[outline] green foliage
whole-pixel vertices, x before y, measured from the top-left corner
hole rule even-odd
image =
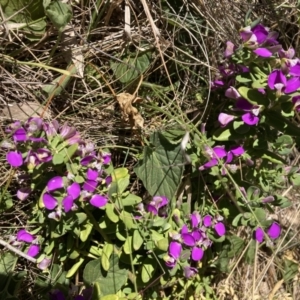
[[[145,147],[143,157],[142,159],[134,169],[137,175],[142,181],[151,196],[158,195],[166,196],[168,199],[172,199],[178,188],[182,176],[184,159],[180,146],[180,145],[171,144],[161,133],[157,132],[151,136],[149,145]]]
[[[109,267],[107,271],[104,270],[99,259],[90,261],[85,267],[83,274],[83,278],[86,283],[90,285],[98,284],[100,290],[101,296],[104,296],[117,293],[120,289],[127,281],[128,277],[126,269],[120,268],[119,265],[119,259],[117,255],[113,254],[109,260]]]

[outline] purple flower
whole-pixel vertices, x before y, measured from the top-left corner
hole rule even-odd
[[[256,55],[257,55],[261,57],[268,57],[272,56],[273,53],[266,48],[258,48],[253,51]]]
[[[245,151],[243,147],[239,145],[235,145],[237,146],[232,146],[228,152],[227,155],[226,164],[227,164],[231,162],[232,162],[233,158],[236,157],[240,156],[245,153]]]
[[[29,250],[28,248],[27,254],[32,257],[35,257],[40,251],[40,246],[35,244],[31,244],[33,245],[30,245]]]
[[[26,132],[24,128],[20,128],[16,130],[13,135],[13,140],[16,142],[23,142],[27,140],[27,137]]]
[[[85,183],[84,182],[82,189],[83,187],[83,190],[93,193],[96,189],[98,184],[98,182],[93,180],[86,180]]]
[[[93,206],[98,208],[103,207],[107,204],[108,200],[107,197],[100,195],[96,195],[98,194],[94,195],[93,195],[90,200],[90,204],[93,205]]]
[[[62,188],[64,185],[63,178],[59,176],[55,176],[57,177],[54,177],[48,181],[47,185],[47,189],[49,192],[52,191]]]
[[[68,212],[72,209],[74,200],[72,196],[68,195],[65,197],[64,198],[62,202],[62,206],[64,207],[64,211],[67,213]]]
[[[102,153],[102,161],[104,165],[106,165],[110,163],[111,161],[111,153]]]
[[[80,134],[76,129],[75,127],[71,127],[69,126],[65,123],[64,125],[60,127],[60,136],[71,145],[72,144],[79,143],[81,139],[80,138]]]
[[[170,254],[173,258],[178,259],[180,257],[182,249],[182,245],[180,243],[172,241],[169,246],[169,256]]]
[[[182,245],[180,243],[172,241],[169,246],[169,252],[168,250],[169,255],[169,259],[166,261],[166,265],[171,268],[173,268],[176,264],[177,261],[181,254],[182,249]]]
[[[226,126],[235,119],[235,116],[234,115],[230,115],[225,113],[220,113],[218,117],[218,120],[222,127],[225,127]]]
[[[94,170],[89,168],[87,171],[86,179],[87,178],[89,180],[96,180],[98,178],[99,174],[97,170]]]
[[[281,230],[281,228],[279,224],[275,222],[270,226],[270,227],[267,232],[267,233],[271,239],[276,239],[280,236]]]
[[[260,227],[258,227],[255,231],[255,238],[257,241],[257,242],[261,243],[263,241],[264,237],[264,232],[262,228]]]
[[[28,233],[25,229],[22,229],[18,231],[17,236],[17,240],[19,241],[23,241],[29,243],[31,243],[35,238],[32,234]]]
[[[198,272],[196,268],[188,266],[187,266],[185,267],[184,268],[184,276],[189,279],[190,278],[196,275]]]
[[[241,96],[237,90],[233,87],[232,86],[225,91],[225,96],[231,99],[235,99],[236,100],[240,98]]]
[[[46,270],[51,263],[52,259],[51,258],[47,258],[47,257],[43,259],[37,266],[40,270]]]
[[[220,159],[225,157],[227,154],[226,150],[223,148],[225,147],[217,146],[213,148],[208,148],[207,147],[206,152],[211,158],[211,160],[199,167],[199,170],[202,171],[202,170],[210,168],[218,164],[218,158]]]
[[[218,222],[214,227],[214,228],[216,232],[220,237],[224,235],[226,231],[224,224],[222,222]]]
[[[44,205],[48,210],[52,210],[56,207],[58,203],[57,199],[52,196],[52,195],[48,193],[44,193],[43,196],[43,201]]]
[[[300,110],[300,96],[298,95],[299,96],[294,96],[292,99],[292,103],[294,104],[294,108],[298,113]]]
[[[199,213],[197,212],[193,212],[190,217],[192,228],[197,228],[199,224],[201,221],[201,217]]]
[[[288,80],[287,80],[285,76],[281,70],[273,70],[268,77],[268,84],[269,88],[273,90],[275,89],[280,93],[284,93],[288,94],[293,92],[299,89],[300,85],[300,81],[299,77],[293,77]]]
[[[75,200],[76,199],[80,196],[81,189],[80,191],[80,185],[77,183],[75,182],[71,184],[67,189],[67,191],[68,195],[73,196],[71,197]]]
[[[31,117],[26,121],[25,125],[25,129],[26,127],[27,132],[32,133],[36,132],[41,130],[43,125],[43,120],[41,118],[37,117]]]
[[[272,196],[268,196],[262,199],[262,203],[269,203],[274,201],[276,199]]]
[[[22,201],[26,199],[27,199],[27,198],[29,195],[31,191],[32,190],[28,187],[23,187],[25,188],[20,188],[17,192],[17,198]]]
[[[39,162],[48,162],[52,160],[52,156],[51,151],[45,148],[39,148],[38,150],[37,148],[36,155],[37,159],[38,157]]]
[[[290,48],[286,51],[282,49],[278,52],[279,57],[282,58],[292,59],[294,57],[295,53],[295,52],[294,48]]]
[[[191,257],[193,261],[199,261],[203,258],[204,252],[202,248],[194,247],[192,250]]]
[[[57,120],[52,120],[52,122],[48,123],[44,123],[43,126],[44,131],[45,131],[47,136],[50,137],[51,137],[58,134],[59,124]]]
[[[208,215],[206,215],[205,217],[204,215],[203,221],[203,225],[206,227],[210,227],[212,224],[212,216]]]
[[[168,200],[167,197],[163,196],[155,196],[151,199],[153,200],[147,205],[147,210],[153,214],[156,215],[158,215],[160,209],[168,204]]]
[[[22,154],[18,151],[11,151],[7,153],[6,158],[9,164],[13,167],[19,167],[23,165],[23,159]]]
[[[236,101],[236,107],[241,110],[242,110],[247,113],[242,115],[242,119],[244,123],[250,126],[256,125],[259,121],[259,116],[258,118],[259,110],[259,106],[255,106],[248,102],[246,99],[241,98]]]
[[[232,56],[236,48],[234,44],[230,41],[227,41],[226,44],[226,48],[224,53],[224,57],[227,57],[225,58]]]
[[[193,235],[194,234],[188,233],[182,233],[181,236],[183,243],[187,246],[193,247],[195,244],[195,239]]]

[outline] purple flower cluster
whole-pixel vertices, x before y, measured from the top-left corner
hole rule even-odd
[[[232,146],[227,152],[224,146],[216,146],[213,148],[207,147],[206,149],[206,153],[210,160],[199,168],[201,171],[212,167],[218,165],[220,159],[224,159],[224,165],[231,170],[234,171],[234,166],[236,165],[232,164],[232,163],[235,157],[238,157],[242,155],[245,151],[243,147],[238,145],[236,146]],[[226,175],[226,170],[224,167],[222,170],[222,175]]]
[[[28,232],[24,229],[20,229],[22,230],[19,230],[16,236],[12,236],[11,239],[12,245],[15,246],[22,246],[24,242],[25,243],[30,245],[29,246],[27,250],[27,255],[33,257],[37,256],[40,251],[40,246],[38,245],[38,241],[36,237]]]
[[[94,145],[90,142],[84,142],[81,138],[79,132],[73,127],[68,126],[67,124],[61,125],[55,119],[51,122],[46,122],[37,117],[29,118],[23,125],[18,121],[12,124],[6,128],[6,132],[10,134],[12,141],[4,141],[1,146],[8,151],[6,155],[7,161],[12,167],[19,168],[28,172],[29,176],[23,176],[22,181],[23,185],[17,192],[18,199],[25,200],[32,193],[30,173],[42,164],[46,164],[47,170],[51,171],[53,166],[52,162],[55,156],[58,151],[66,153],[65,149],[71,145],[78,145],[74,155],[70,159],[78,164],[75,168],[74,173],[69,168],[66,172],[66,176],[55,176],[48,181],[46,190],[42,196],[43,203],[46,209],[50,211],[49,217],[57,220],[61,218],[62,208],[65,213],[77,209],[76,200],[87,201],[92,205],[99,208],[105,206],[108,200],[106,196],[96,193],[102,185],[108,186],[111,181],[111,176],[107,176],[105,171],[104,166],[110,164],[111,158],[110,153],[96,153]],[[79,183],[76,179],[76,175],[80,178]]]
[[[184,249],[190,252],[190,265],[184,267],[184,275],[188,278],[196,274],[198,270],[193,266],[203,258],[205,250],[211,246],[212,242],[209,238],[207,232],[210,228],[214,228],[217,235],[221,237],[221,236],[225,235],[226,230],[224,225],[222,221],[224,219],[219,216],[214,218],[208,214],[202,218],[198,212],[194,212],[190,217],[188,224],[183,225],[179,233],[172,233],[171,236],[172,240],[169,246],[168,255],[166,259],[166,265],[170,268],[174,268],[178,262]]]
[[[279,224],[275,222],[273,222],[269,228],[268,227],[267,233],[270,238],[274,240],[278,238],[279,237],[281,232],[281,228]],[[255,230],[254,235],[254,236],[257,241],[257,242],[262,243],[264,239],[264,230],[260,227],[259,227]]]
[[[166,207],[169,201],[166,196],[154,196],[151,201],[147,206],[147,211],[152,213],[154,215],[158,215],[163,217],[167,216]]]

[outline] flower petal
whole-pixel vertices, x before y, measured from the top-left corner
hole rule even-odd
[[[273,70],[268,77],[268,85],[270,89],[275,89],[275,85],[279,83],[284,85],[285,86],[287,82],[286,78],[282,71],[280,70]]]
[[[24,128],[20,128],[16,130],[13,135],[13,138],[15,142],[22,142],[27,140],[26,132]]]
[[[212,216],[208,215],[207,215],[203,217],[203,225],[206,227],[210,227],[212,224]]]
[[[266,48],[258,48],[252,52],[256,53],[255,54],[261,57],[268,57],[272,56],[272,52],[270,51]]]
[[[197,269],[193,267],[187,266],[185,267],[184,268],[184,275],[186,278],[190,278],[194,276],[194,275],[198,273]]]
[[[275,222],[270,226],[270,227],[267,232],[270,238],[272,239],[276,239],[280,236],[281,230],[281,228],[279,224]]]
[[[225,92],[225,96],[232,99],[239,99],[237,98],[241,97],[239,93],[234,87],[232,87],[228,88]]]
[[[264,237],[264,232],[262,228],[258,227],[255,231],[255,238],[257,241],[257,242],[261,243],[263,241]]]
[[[188,233],[183,233],[182,235],[181,233],[181,237],[183,241],[183,243],[187,246],[194,246],[195,244],[195,239],[192,234]]]
[[[229,123],[235,119],[235,116],[224,113],[220,113],[218,117],[218,119],[219,123],[223,126],[225,126]]]
[[[63,178],[59,176],[55,176],[57,177],[54,177],[48,181],[47,186],[48,191],[52,191],[62,188],[64,186],[63,179]]]
[[[231,41],[227,41],[226,44],[226,48],[224,53],[224,57],[226,57],[226,58],[231,56],[234,52],[236,47],[235,46]]]
[[[43,198],[43,202],[45,206],[48,210],[53,210],[57,205],[57,201],[53,196],[48,193],[44,193]]]
[[[203,257],[204,253],[203,249],[196,247],[195,246],[192,250],[191,256],[192,260],[197,261],[201,260]]]
[[[95,194],[97,195],[93,195],[90,201],[90,204],[96,207],[101,208],[99,207],[103,207],[107,204],[108,200],[105,196],[99,195]]]
[[[82,189],[83,187],[83,190],[90,192],[94,192],[96,190],[98,183],[97,181],[91,180],[86,180],[85,183],[84,182]]]
[[[13,167],[18,167],[22,166],[23,162],[23,158],[21,153],[18,151],[11,151],[7,153],[6,158],[9,164]]]
[[[31,189],[28,187],[23,187],[25,188],[20,188],[17,192],[17,198],[22,201],[26,199],[28,199],[26,198],[30,195]]]
[[[220,222],[216,224],[214,228],[217,233],[219,236],[223,236],[224,235],[226,231],[225,226],[222,222]]]
[[[245,153],[245,151],[243,147],[239,145],[235,146],[233,146],[230,148],[230,152],[234,154],[235,156],[239,156]]]
[[[87,178],[89,180],[96,180],[98,178],[99,174],[97,170],[94,170],[89,168],[87,171],[86,179]]]
[[[198,227],[199,224],[201,220],[201,216],[200,215],[198,212],[193,212],[190,217],[192,228],[194,228]]]
[[[71,184],[67,189],[67,191],[68,195],[73,196],[71,197],[75,200],[76,199],[80,196],[81,188],[80,190],[80,185],[77,183],[75,182]]]
[[[64,210],[66,213],[70,211],[71,210],[73,205],[74,199],[71,195],[69,195],[65,197],[62,202],[62,206],[64,207]]]
[[[178,259],[180,256],[182,249],[182,245],[180,243],[176,242],[175,243],[174,241],[170,243],[169,248],[169,255],[176,259]]]
[[[259,122],[259,117],[255,116],[253,113],[249,112],[250,113],[247,113],[243,115],[242,114],[242,119],[244,123],[250,126],[255,125]]]
[[[289,79],[286,84],[285,93],[288,94],[294,92],[300,88],[300,78],[298,77],[294,77],[290,79]]]
[[[27,256],[28,255],[32,257],[35,257],[40,251],[40,247],[41,246],[37,245],[34,244],[30,246],[27,252]]]
[[[17,240],[19,241],[23,241],[29,243],[31,243],[35,238],[34,236],[29,233],[24,229],[22,229],[18,231],[17,236]]]

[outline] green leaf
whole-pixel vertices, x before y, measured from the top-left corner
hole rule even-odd
[[[109,270],[110,264],[110,258],[113,251],[114,246],[112,244],[106,243],[105,243],[104,247],[103,247],[101,259],[101,264],[104,270],[107,271]]]
[[[255,257],[256,244],[256,240],[252,239],[254,240],[251,241],[246,253],[246,257],[245,258],[247,263],[251,265],[253,264]]]
[[[249,125],[246,124],[242,121],[234,121],[233,124],[233,129],[234,129],[236,133],[240,134],[244,134],[248,132],[249,132],[250,128]]]
[[[65,159],[64,162],[67,163],[73,156],[78,149],[78,144],[76,143],[74,144],[73,144],[67,148],[66,153]]]
[[[128,236],[126,239],[126,240],[123,247],[125,253],[128,254],[132,253],[133,252],[132,249],[132,242],[133,238],[132,236]]]
[[[147,257],[143,263],[141,275],[141,280],[142,278],[143,283],[147,283],[152,279],[156,269],[157,263],[155,260],[149,257]]]
[[[117,293],[127,281],[127,270],[120,268],[118,255],[112,254],[110,258],[110,268],[106,271],[102,268],[101,263],[99,259],[90,261],[85,267],[83,274],[83,278],[85,283],[89,285],[93,285],[98,283],[101,288],[101,296],[103,296]]]
[[[122,211],[120,215],[120,219],[122,220],[128,230],[129,229],[136,228],[136,226],[133,221],[133,218],[131,214],[125,211]]]
[[[81,224],[87,219],[87,215],[85,213],[79,212],[80,213],[76,213],[76,216],[78,220],[78,224],[80,225]]]
[[[232,141],[241,139],[244,137],[243,135],[236,132],[233,127],[233,124],[229,124],[226,128],[220,128],[215,131],[213,135],[213,139],[217,141]],[[250,133],[249,134],[250,136]]]
[[[141,197],[137,196],[133,194],[130,194],[128,195],[124,198],[122,198],[122,205],[125,206],[134,206],[142,201]]]
[[[266,220],[266,214],[264,210],[265,209],[259,208],[257,208],[253,211],[255,215],[259,222],[262,222]]]
[[[300,186],[300,174],[295,173],[295,175],[294,173],[291,177],[290,175],[290,179],[291,181],[294,186]]]
[[[150,136],[153,146],[146,146],[144,150],[144,155],[143,159],[139,161],[137,166],[134,169],[137,175],[142,181],[145,187],[151,196],[159,195],[161,196],[165,196],[170,200],[172,199],[176,192],[180,183],[183,170],[184,155],[181,151],[180,145],[172,145],[161,133],[156,132]]]
[[[65,157],[65,153],[64,155],[61,151],[60,153],[55,153],[53,157],[52,161],[54,165],[58,165],[64,163]]]
[[[82,258],[79,258],[79,261],[71,267],[71,270],[70,268],[66,275],[66,278],[69,278],[73,276],[78,270],[81,265],[84,261],[84,258],[80,257]]]
[[[251,89],[247,87],[243,86],[239,88],[238,91],[242,97],[248,100],[251,104],[256,105],[262,105],[266,107],[268,106],[268,98],[256,89]]]
[[[119,221],[119,217],[115,212],[115,207],[113,203],[107,203],[105,207],[106,214],[109,219],[114,223],[117,223]]]
[[[27,38],[34,40],[39,40],[41,36],[45,33],[46,26],[47,24],[45,20],[46,19],[45,14],[43,7],[43,1],[41,0],[30,1],[26,0],[0,0],[0,5],[2,9],[4,17],[7,20],[6,23],[8,25],[12,28],[15,26],[16,30],[22,29],[25,33]]]
[[[54,0],[45,7],[45,12],[55,27],[60,31],[62,31],[67,24],[71,21],[72,17],[72,11],[71,6],[58,0]]]
[[[97,282],[95,282],[93,286],[93,288],[92,299],[90,300],[100,300],[104,298],[102,296],[101,298],[101,293],[100,284]]]
[[[139,231],[140,230],[134,230],[133,237],[133,247],[135,251],[139,250],[142,245],[144,241]]]
[[[114,72],[115,77],[122,83],[128,83],[132,81],[146,71],[150,64],[148,53],[143,53],[143,54],[136,56],[138,57],[131,58],[127,58],[123,59],[123,63],[117,62],[113,62],[111,63],[111,67]]]
[[[167,238],[163,238],[163,239],[158,240],[156,243],[157,248],[160,250],[164,251],[168,251],[169,245],[169,240]]]
[[[229,240],[230,244],[230,250],[228,252],[228,258],[232,258],[239,255],[242,251],[244,248],[244,239],[241,238],[235,235],[234,235],[227,238]]]
[[[103,297],[101,297],[101,300],[122,300],[118,297],[120,296],[114,295],[107,295]],[[98,299],[100,300],[100,298]]]
[[[87,222],[87,223],[83,225],[83,229],[81,229],[80,234],[80,240],[83,242],[87,241],[88,238],[92,231],[93,227],[93,225],[91,223]]]
[[[300,128],[296,125],[289,121],[276,111],[272,110],[269,111],[265,111],[264,113],[266,117],[266,122],[271,126],[283,133],[287,135],[300,137]]]
[[[298,273],[298,263],[288,259],[284,259],[284,269],[283,278],[285,282],[287,282],[293,279]]]

